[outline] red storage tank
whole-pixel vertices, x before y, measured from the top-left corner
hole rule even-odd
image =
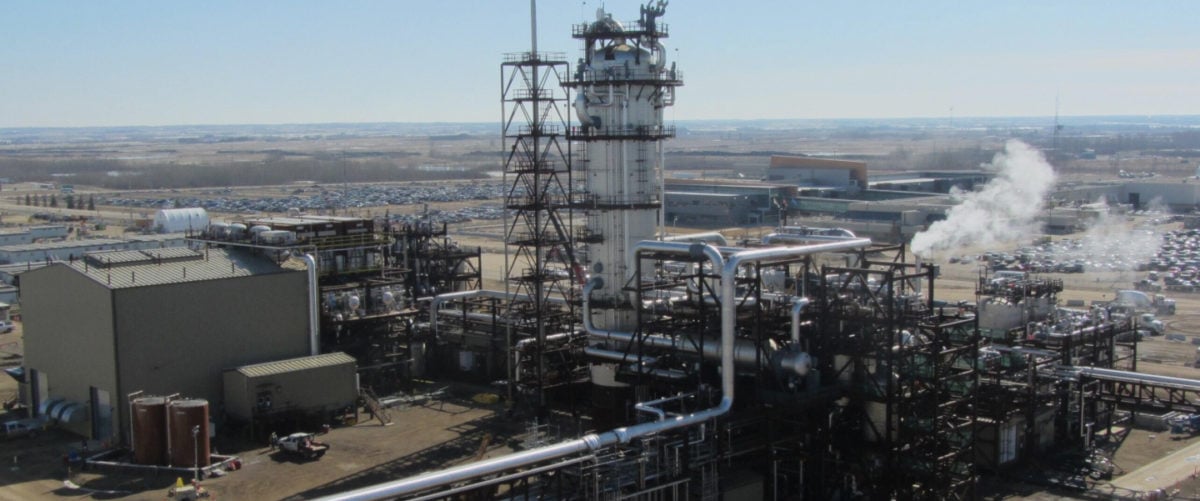
[[[165,398],[159,397],[142,397],[134,400],[132,404],[132,445],[134,452],[134,462],[138,464],[153,465],[167,465],[166,433],[166,420],[167,402]]]
[[[168,405],[167,412],[169,416],[170,464],[177,467],[192,467],[197,466],[197,455],[199,466],[206,466],[210,465],[209,419],[208,401],[200,399],[193,400],[179,400],[171,401]],[[197,428],[197,432],[193,435],[193,428]]]

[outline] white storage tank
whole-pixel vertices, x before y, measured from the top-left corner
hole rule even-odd
[[[154,226],[160,233],[172,233],[194,231],[201,231],[208,228],[210,221],[206,210],[202,208],[181,208],[177,209],[164,209],[157,212],[154,219]]]

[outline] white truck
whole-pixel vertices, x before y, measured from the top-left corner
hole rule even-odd
[[[319,458],[325,454],[329,448],[327,444],[317,441],[315,433],[298,432],[277,439],[276,444],[284,453],[302,457],[306,459],[314,459]]]
[[[1139,328],[1147,330],[1152,336],[1157,336],[1165,334],[1165,326],[1163,322],[1155,318],[1154,314],[1148,313],[1144,313],[1138,317],[1138,324]]]
[[[42,422],[36,419],[21,419],[0,423],[0,436],[7,438],[28,437],[32,438],[37,436],[40,431],[44,430],[44,426]]]

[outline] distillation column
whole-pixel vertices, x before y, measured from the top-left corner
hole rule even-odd
[[[578,157],[573,164],[576,191],[575,204],[585,213],[585,225],[576,242],[586,244],[585,265],[591,277],[600,279],[604,285],[592,291],[593,323],[604,330],[633,331],[637,329],[632,297],[634,293],[626,290],[636,280],[635,245],[640,241],[654,239],[661,219],[662,141],[674,135],[674,128],[663,124],[663,109],[674,104],[675,88],[683,84],[659,39],[667,37],[667,26],[655,21],[665,11],[665,2],[642,6],[640,20],[621,23],[600,8],[594,21],[574,26],[573,37],[583,41],[583,57],[566,85],[575,89],[574,112],[580,125],[572,128],[570,137]],[[610,364],[592,365],[592,381],[599,386],[621,387],[611,378],[616,366]]]

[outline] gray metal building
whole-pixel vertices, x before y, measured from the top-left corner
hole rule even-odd
[[[307,273],[290,261],[282,265],[246,250],[212,248],[206,252],[176,248],[151,251],[125,251],[94,253],[72,262],[61,262],[21,274],[21,297],[25,334],[26,401],[34,410],[84,409],[61,423],[66,429],[97,439],[128,438],[129,424],[127,394],[137,391],[160,395],[179,394],[185,397],[209,399],[214,415],[220,415],[223,371],[232,367],[309,355]]]
[[[287,412],[316,413],[320,412],[333,413],[354,406],[358,397],[356,362],[354,358],[341,352],[319,355],[244,366],[224,372],[224,396],[225,410],[228,417],[243,421],[250,421],[256,417]]]

